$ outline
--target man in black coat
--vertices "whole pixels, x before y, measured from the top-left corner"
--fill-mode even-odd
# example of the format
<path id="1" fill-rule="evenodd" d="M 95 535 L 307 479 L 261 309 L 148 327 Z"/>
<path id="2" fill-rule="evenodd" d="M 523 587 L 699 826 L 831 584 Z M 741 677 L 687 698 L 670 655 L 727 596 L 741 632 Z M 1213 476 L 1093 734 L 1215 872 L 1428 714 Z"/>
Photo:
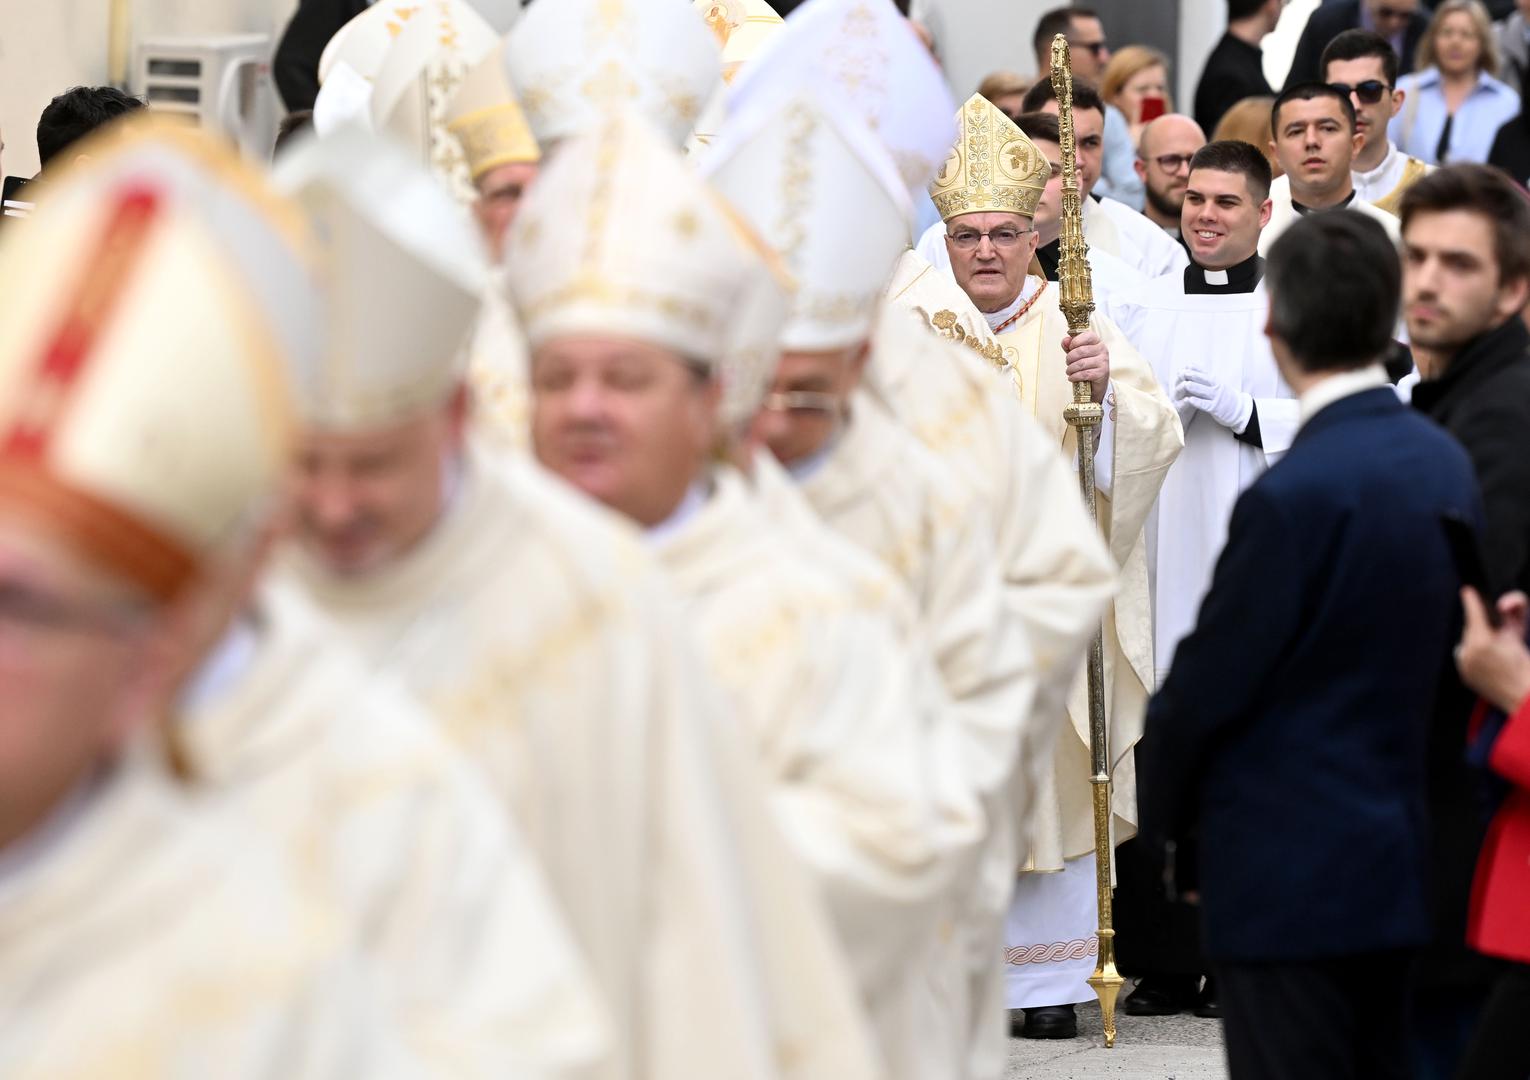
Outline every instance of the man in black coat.
<path id="1" fill-rule="evenodd" d="M 272 65 L 272 75 L 288 112 L 312 110 L 319 87 L 318 68 L 323 50 L 335 33 L 352 18 L 370 6 L 370 0 L 301 0 L 277 47 Z"/>
<path id="2" fill-rule="evenodd" d="M 1212 138 L 1218 123 L 1226 112 L 1243 99 L 1256 96 L 1274 96 L 1264 74 L 1261 41 L 1275 29 L 1284 5 L 1282 0 L 1227 0 L 1228 28 L 1207 58 L 1197 85 L 1194 101 L 1194 118 L 1208 138 Z"/>
<path id="3" fill-rule="evenodd" d="M 1392 44 L 1400 59 L 1399 74 L 1412 72 L 1418 44 L 1428 25 L 1428 18 L 1420 9 L 1419 0 L 1341 0 L 1320 6 L 1313 11 L 1299 39 L 1285 86 L 1290 87 L 1303 82 L 1322 80 L 1321 56 L 1328 43 L 1342 31 L 1358 28 L 1373 30 Z"/>
<path id="4" fill-rule="evenodd" d="M 1466 447 L 1482 490 L 1485 514 L 1483 559 L 1492 592 L 1530 588 L 1530 338 L 1521 316 L 1530 295 L 1530 202 L 1501 173 L 1488 166 L 1461 163 L 1438 171 L 1410 186 L 1400 204 L 1403 238 L 1405 315 L 1414 352 L 1423 380 L 1412 393 L 1415 407 L 1444 426 Z M 1451 679 L 1441 696 L 1432 752 L 1430 808 L 1434 823 L 1436 938 L 1419 969 L 1417 1008 L 1424 1070 L 1436 1076 L 1460 1054 L 1494 973 L 1488 964 L 1465 947 L 1465 931 L 1473 871 L 1484 830 L 1477 778 L 1464 756 L 1472 698 Z"/>
<path id="5" fill-rule="evenodd" d="M 1264 276 L 1271 302 L 1267 332 L 1283 376 L 1300 397 L 1303 423 L 1288 453 L 1241 496 L 1195 630 L 1179 645 L 1170 674 L 1149 707 L 1146 734 L 1138 749 L 1141 824 L 1145 835 L 1177 839 L 1199 832 L 1199 882 L 1208 951 L 1217 976 L 1232 1080 L 1412 1077 L 1404 986 L 1414 952 L 1431 937 L 1428 889 L 1427 746 L 1434 692 L 1455 640 L 1460 579 L 1442 520 L 1448 516 L 1475 526 L 1481 509 L 1468 457 L 1446 433 L 1400 403 L 1381 367 L 1397 314 L 1400 272 L 1394 248 L 1376 221 L 1342 210 L 1300 219 L 1272 247 Z"/>

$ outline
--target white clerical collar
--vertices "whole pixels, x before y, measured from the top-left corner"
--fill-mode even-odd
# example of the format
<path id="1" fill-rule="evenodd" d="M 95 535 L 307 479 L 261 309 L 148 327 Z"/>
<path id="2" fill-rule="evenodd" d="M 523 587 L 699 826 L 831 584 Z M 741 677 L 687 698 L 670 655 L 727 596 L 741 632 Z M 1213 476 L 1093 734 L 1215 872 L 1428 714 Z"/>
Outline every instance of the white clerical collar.
<path id="1" fill-rule="evenodd" d="M 1393 167 L 1400 153 L 1392 142 L 1388 140 L 1386 154 L 1376 168 L 1368 171 L 1354 170 L 1354 176 L 1365 185 L 1369 185 L 1380 182 L 1389 169 Z"/>
<path id="2" fill-rule="evenodd" d="M 681 530 L 704 506 L 710 494 L 711 486 L 709 480 L 703 476 L 691 484 L 681 501 L 667 518 L 646 530 L 645 538 L 652 545 L 657 546 L 662 544 Z"/>
<path id="3" fill-rule="evenodd" d="M 1320 411 L 1344 398 L 1373 389 L 1388 386 L 1389 382 L 1384 367 L 1378 363 L 1356 370 L 1340 372 L 1326 377 L 1309 387 L 1299 398 L 1299 413 L 1298 430 Z"/>
<path id="4" fill-rule="evenodd" d="M 995 331 L 1018 312 L 1023 304 L 1045 285 L 1044 279 L 1029 275 L 1025 278 L 1022 288 L 1014 301 L 1002 309 L 989 313 L 983 313 L 991 329 Z"/>
<path id="5" fill-rule="evenodd" d="M 1229 275 L 1226 269 L 1220 270 L 1202 270 L 1204 281 L 1209 285 L 1226 286 L 1229 281 Z"/>
<path id="6" fill-rule="evenodd" d="M 258 651 L 258 633 L 253 621 L 243 614 L 232 624 L 183 689 L 179 697 L 180 709 L 184 714 L 194 716 L 228 694 L 254 662 Z"/>

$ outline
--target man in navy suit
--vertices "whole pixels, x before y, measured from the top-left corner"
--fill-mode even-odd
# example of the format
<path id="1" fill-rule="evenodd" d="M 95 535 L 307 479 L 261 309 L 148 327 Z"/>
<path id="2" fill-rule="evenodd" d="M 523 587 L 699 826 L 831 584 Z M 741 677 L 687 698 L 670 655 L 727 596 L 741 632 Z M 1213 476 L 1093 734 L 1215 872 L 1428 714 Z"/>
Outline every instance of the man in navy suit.
<path id="1" fill-rule="evenodd" d="M 1445 432 L 1398 401 L 1381 365 L 1398 311 L 1401 272 L 1395 250 L 1378 224 L 1349 210 L 1300 219 L 1271 249 L 1264 278 L 1271 298 L 1267 332 L 1283 376 L 1300 397 L 1302 423 L 1289 452 L 1242 495 L 1196 627 L 1177 649 L 1172 670 L 1149 708 L 1146 735 L 1137 752 L 1143 833 L 1172 841 L 1199 834 L 1199 882 L 1208 953 L 1218 977 L 1232 1077 L 1383 1080 L 1408 1076 L 1405 985 L 1413 952 L 1430 939 L 1425 757 L 1435 691 L 1455 638 L 1459 576 L 1442 519 L 1454 517 L 1480 527 L 1480 500 L 1467 454 Z"/>

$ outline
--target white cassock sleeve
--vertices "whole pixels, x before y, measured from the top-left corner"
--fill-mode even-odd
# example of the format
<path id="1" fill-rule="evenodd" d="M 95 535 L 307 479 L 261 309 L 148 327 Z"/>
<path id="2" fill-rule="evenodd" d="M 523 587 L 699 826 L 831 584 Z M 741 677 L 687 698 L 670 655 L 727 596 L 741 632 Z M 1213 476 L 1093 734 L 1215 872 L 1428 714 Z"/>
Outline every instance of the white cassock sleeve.
<path id="1" fill-rule="evenodd" d="M 1260 437 L 1267 463 L 1273 465 L 1290 448 L 1300 421 L 1299 403 L 1296 398 L 1276 397 L 1255 397 L 1254 402 L 1259 424 Z"/>

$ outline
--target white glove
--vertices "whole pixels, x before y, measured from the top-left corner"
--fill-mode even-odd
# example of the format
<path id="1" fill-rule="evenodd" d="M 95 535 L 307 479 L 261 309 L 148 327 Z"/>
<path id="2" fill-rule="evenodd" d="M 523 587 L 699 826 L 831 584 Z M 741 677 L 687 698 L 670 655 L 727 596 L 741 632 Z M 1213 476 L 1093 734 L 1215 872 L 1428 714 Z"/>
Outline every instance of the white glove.
<path id="1" fill-rule="evenodd" d="M 1223 384 L 1197 368 L 1185 367 L 1176 380 L 1174 398 L 1176 404 L 1183 402 L 1208 415 L 1218 423 L 1236 433 L 1242 433 L 1250 421 L 1254 407 L 1253 396 Z"/>

